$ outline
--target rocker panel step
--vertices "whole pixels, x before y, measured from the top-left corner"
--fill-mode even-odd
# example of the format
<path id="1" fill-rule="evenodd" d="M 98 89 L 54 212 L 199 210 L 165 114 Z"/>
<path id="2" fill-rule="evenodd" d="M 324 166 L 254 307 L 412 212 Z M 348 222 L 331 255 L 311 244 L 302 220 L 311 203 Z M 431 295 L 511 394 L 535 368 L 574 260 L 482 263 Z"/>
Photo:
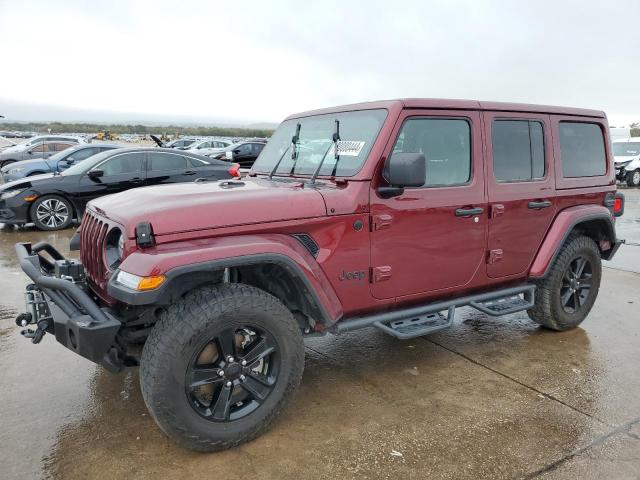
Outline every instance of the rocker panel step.
<path id="1" fill-rule="evenodd" d="M 513 313 L 528 309 L 534 306 L 535 300 L 535 286 L 531 285 L 519 292 L 512 295 L 502 296 L 498 296 L 495 298 L 488 298 L 476 301 L 471 301 L 468 305 L 482 312 L 492 316 L 499 316 Z"/>
<path id="2" fill-rule="evenodd" d="M 413 338 L 431 333 L 448 328 L 452 325 L 455 314 L 455 306 L 450 306 L 446 317 L 439 312 L 430 313 L 412 318 L 391 321 L 387 324 L 380 322 L 374 323 L 374 326 L 395 337 L 401 339 L 408 339 Z"/>
<path id="3" fill-rule="evenodd" d="M 454 320 L 455 308 L 469 306 L 489 315 L 494 316 L 500 316 L 528 309 L 534 305 L 535 297 L 535 287 L 532 283 L 491 292 L 472 295 L 394 311 L 379 313 L 368 316 L 345 319 L 337 323 L 333 328 L 334 333 L 341 333 L 371 326 L 375 326 L 389 334 L 402 339 L 412 338 L 434 332 L 451 326 Z M 446 318 L 438 313 L 448 311 Z M 441 318 L 430 316 L 434 314 L 439 314 Z"/>

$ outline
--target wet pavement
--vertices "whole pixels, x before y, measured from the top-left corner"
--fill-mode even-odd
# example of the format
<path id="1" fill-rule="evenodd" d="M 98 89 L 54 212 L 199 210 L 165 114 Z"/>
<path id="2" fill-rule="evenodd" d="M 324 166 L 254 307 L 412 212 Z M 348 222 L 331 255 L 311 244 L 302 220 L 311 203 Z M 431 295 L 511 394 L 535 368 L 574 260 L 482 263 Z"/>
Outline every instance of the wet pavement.
<path id="1" fill-rule="evenodd" d="M 12 319 L 22 308 L 22 293 L 27 281 L 15 262 L 12 245 L 18 241 L 49 241 L 67 255 L 71 231 L 48 233 L 0 227 L 0 478 L 190 478 L 194 477 L 235 479 L 368 478 L 545 478 L 559 479 L 640 478 L 640 246 L 622 246 L 617 258 L 604 269 L 601 291 L 593 311 L 580 328 L 562 334 L 541 330 L 524 313 L 494 319 L 470 310 L 460 310 L 452 329 L 423 338 L 402 342 L 372 329 L 308 340 L 305 373 L 300 390 L 273 429 L 260 438 L 237 449 L 215 454 L 196 454 L 179 449 L 164 436 L 147 413 L 140 392 L 136 370 L 113 375 L 59 346 L 51 336 L 35 347 L 19 336 Z M 640 190 L 627 190 L 626 216 L 618 223 L 618 236 L 640 244 Z"/>

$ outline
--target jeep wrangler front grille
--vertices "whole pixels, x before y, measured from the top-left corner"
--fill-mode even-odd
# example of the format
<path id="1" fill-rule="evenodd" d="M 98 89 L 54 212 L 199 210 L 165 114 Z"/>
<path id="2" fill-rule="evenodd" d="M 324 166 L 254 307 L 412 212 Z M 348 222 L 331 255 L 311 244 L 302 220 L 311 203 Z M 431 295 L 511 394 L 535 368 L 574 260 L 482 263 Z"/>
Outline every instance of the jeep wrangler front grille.
<path id="1" fill-rule="evenodd" d="M 80 257 L 85 269 L 86 277 L 90 282 L 101 290 L 106 289 L 106 277 L 107 269 L 103 259 L 104 253 L 104 243 L 109 227 L 107 223 L 97 218 L 90 211 L 85 211 L 81 226 L 80 241 Z"/>

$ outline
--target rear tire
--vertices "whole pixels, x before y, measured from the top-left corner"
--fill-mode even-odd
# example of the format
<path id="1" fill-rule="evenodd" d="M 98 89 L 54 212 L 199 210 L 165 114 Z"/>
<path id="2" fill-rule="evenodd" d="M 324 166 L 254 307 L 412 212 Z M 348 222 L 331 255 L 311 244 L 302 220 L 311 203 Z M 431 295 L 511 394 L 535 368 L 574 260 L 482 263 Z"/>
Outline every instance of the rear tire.
<path id="1" fill-rule="evenodd" d="M 559 331 L 564 331 L 577 327 L 586 318 L 594 303 L 598 293 L 601 277 L 601 262 L 600 253 L 596 244 L 591 238 L 583 235 L 572 235 L 563 245 L 550 270 L 545 278 L 537 282 L 534 307 L 527 311 L 530 318 L 543 327 Z"/>
<path id="2" fill-rule="evenodd" d="M 259 289 L 243 284 L 222 284 L 199 288 L 190 292 L 163 312 L 144 345 L 141 361 L 140 378 L 143 397 L 152 416 L 163 431 L 184 448 L 197 451 L 210 452 L 230 448 L 251 440 L 266 431 L 286 405 L 299 384 L 304 366 L 304 347 L 300 327 L 292 314 L 278 299 Z M 261 343 L 264 354 L 259 361 L 254 361 Z M 267 370 L 257 372 L 255 365 Z"/>
<path id="3" fill-rule="evenodd" d="M 629 187 L 636 187 L 640 186 L 640 169 L 636 169 L 636 170 L 627 173 L 626 176 L 626 182 Z"/>
<path id="4" fill-rule="evenodd" d="M 73 209 L 71 203 L 66 198 L 56 195 L 46 195 L 37 199 L 33 204 L 30 210 L 31 219 L 39 230 L 50 231 L 65 229 L 70 225 L 73 219 Z"/>

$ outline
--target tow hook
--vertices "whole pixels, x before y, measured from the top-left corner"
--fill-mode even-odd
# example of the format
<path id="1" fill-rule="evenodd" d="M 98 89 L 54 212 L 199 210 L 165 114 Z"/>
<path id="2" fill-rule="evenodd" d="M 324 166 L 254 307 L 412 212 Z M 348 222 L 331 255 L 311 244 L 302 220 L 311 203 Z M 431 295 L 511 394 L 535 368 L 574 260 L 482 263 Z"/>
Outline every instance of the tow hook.
<path id="1" fill-rule="evenodd" d="M 26 338 L 30 338 L 33 344 L 38 344 L 42 339 L 46 333 L 47 328 L 50 326 L 49 319 L 43 319 L 38 322 L 35 330 L 30 329 L 25 327 L 33 322 L 32 315 L 29 313 L 21 313 L 16 319 L 16 324 L 20 327 L 25 328 L 19 332 Z"/>

